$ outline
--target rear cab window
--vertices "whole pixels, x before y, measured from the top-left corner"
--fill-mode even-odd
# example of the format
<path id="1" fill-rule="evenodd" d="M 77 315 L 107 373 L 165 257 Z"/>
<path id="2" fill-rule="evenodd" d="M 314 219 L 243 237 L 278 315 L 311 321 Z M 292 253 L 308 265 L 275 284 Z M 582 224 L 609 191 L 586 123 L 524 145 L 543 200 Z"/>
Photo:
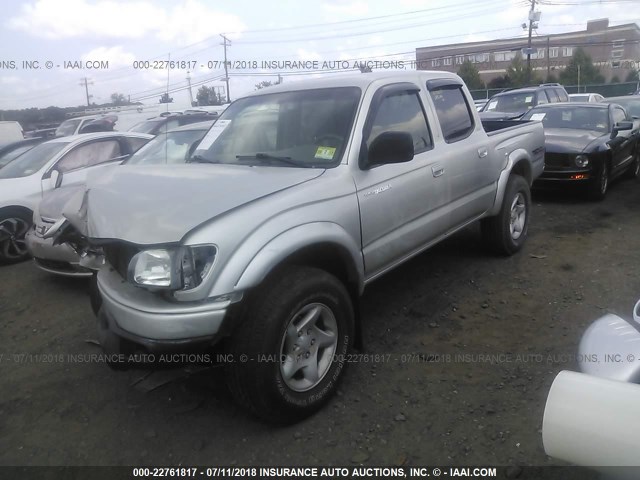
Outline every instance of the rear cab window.
<path id="1" fill-rule="evenodd" d="M 430 95 L 435 107 L 436 112 L 442 131 L 444 139 L 447 143 L 453 143 L 468 137 L 473 131 L 475 127 L 475 123 L 471 108 L 462 90 L 462 86 L 458 84 L 447 84 L 443 85 L 432 86 L 429 90 Z"/>

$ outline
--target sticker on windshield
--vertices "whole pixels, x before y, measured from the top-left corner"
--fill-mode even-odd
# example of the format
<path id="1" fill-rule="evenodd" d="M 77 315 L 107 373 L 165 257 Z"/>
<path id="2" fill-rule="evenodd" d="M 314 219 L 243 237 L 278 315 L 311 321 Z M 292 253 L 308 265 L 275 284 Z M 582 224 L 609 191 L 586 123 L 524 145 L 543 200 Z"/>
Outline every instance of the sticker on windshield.
<path id="1" fill-rule="evenodd" d="M 546 114 L 547 113 L 534 113 L 536 114 L 532 114 L 530 119 L 533 121 L 541 121 L 545 118 Z"/>
<path id="2" fill-rule="evenodd" d="M 533 99 L 533 96 L 526 96 L 525 99 L 525 103 L 532 103 Z"/>
<path id="3" fill-rule="evenodd" d="M 332 160 L 335 154 L 336 148 L 334 147 L 327 147 L 322 146 L 318 147 L 314 157 L 315 158 L 317 159 Z"/>
<path id="4" fill-rule="evenodd" d="M 493 110 L 495 109 L 497 105 L 497 101 L 494 101 L 490 102 L 487 108 L 487 110 Z"/>
<path id="5" fill-rule="evenodd" d="M 209 131 L 201 141 L 196 150 L 207 150 L 215 141 L 222 133 L 228 126 L 231 122 L 231 120 L 218 120 L 211 128 Z"/>

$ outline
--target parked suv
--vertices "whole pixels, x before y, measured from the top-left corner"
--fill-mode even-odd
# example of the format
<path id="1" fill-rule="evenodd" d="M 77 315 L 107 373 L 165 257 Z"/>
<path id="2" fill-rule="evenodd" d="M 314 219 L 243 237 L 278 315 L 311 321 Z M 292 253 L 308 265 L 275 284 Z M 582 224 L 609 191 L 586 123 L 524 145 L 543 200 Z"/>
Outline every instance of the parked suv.
<path id="1" fill-rule="evenodd" d="M 548 103 L 569 102 L 569 96 L 562 85 L 555 83 L 548 83 L 533 87 L 528 87 L 510 90 L 496 94 L 486 104 L 481 111 L 481 118 L 489 120 L 505 120 L 518 118 L 535 106 Z"/>

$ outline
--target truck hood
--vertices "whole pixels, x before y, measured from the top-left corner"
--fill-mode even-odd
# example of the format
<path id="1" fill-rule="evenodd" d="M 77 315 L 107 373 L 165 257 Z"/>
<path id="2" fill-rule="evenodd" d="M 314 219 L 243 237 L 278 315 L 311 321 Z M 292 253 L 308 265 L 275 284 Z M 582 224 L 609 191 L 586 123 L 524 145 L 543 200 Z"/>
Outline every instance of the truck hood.
<path id="1" fill-rule="evenodd" d="M 64 207 L 64 216 L 86 236 L 92 239 L 116 239 L 140 245 L 149 245 L 178 242 L 191 230 L 204 222 L 255 200 L 316 178 L 324 173 L 324 169 L 310 169 L 282 167 L 192 164 L 183 165 L 133 166 L 120 166 L 88 179 L 86 191 L 77 193 Z"/>

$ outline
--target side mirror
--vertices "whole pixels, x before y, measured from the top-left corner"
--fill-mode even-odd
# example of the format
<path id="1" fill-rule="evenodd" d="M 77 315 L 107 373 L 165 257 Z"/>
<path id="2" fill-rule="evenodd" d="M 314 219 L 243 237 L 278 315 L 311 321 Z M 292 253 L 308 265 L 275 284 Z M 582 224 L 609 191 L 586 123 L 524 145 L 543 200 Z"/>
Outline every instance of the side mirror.
<path id="1" fill-rule="evenodd" d="M 370 168 L 374 166 L 395 163 L 402 163 L 410 161 L 414 158 L 414 148 L 412 135 L 408 132 L 400 132 L 393 131 L 381 133 L 373 140 L 368 150 L 364 168 Z"/>
<path id="2" fill-rule="evenodd" d="M 614 127 L 611 134 L 611 139 L 615 138 L 620 131 L 632 130 L 633 128 L 633 122 L 631 121 L 619 121 Z"/>
<path id="3" fill-rule="evenodd" d="M 52 170 L 50 176 L 50 184 L 52 188 L 52 189 L 56 189 L 60 187 L 62 185 L 63 177 L 63 173 L 57 170 Z"/>

